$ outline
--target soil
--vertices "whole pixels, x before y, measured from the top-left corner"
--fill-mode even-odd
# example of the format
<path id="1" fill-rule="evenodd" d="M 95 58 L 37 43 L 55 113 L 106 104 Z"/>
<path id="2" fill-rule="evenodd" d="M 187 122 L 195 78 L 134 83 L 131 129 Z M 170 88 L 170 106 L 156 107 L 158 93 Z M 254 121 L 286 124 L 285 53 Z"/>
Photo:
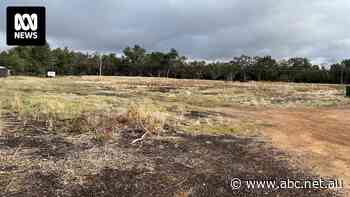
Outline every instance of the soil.
<path id="1" fill-rule="evenodd" d="M 284 180 L 288 179 L 299 180 L 317 180 L 321 178 L 313 174 L 309 168 L 301 168 L 291 165 L 290 158 L 294 157 L 261 140 L 259 136 L 255 137 L 196 135 L 191 135 L 180 132 L 176 132 L 149 138 L 135 145 L 129 143 L 143 133 L 127 130 L 116 133 L 111 140 L 102 144 L 95 141 L 86 134 L 73 136 L 68 134 L 46 132 L 42 125 L 23 126 L 22 122 L 16 122 L 12 117 L 3 117 L 4 124 L 0 138 L 0 155 L 3 159 L 0 163 L 0 196 L 21 197 L 42 196 L 55 197 L 118 196 L 243 196 L 312 196 L 317 197 L 342 195 L 336 191 L 311 189 L 289 189 L 281 190 L 259 189 L 252 190 L 243 186 L 238 190 L 232 190 L 230 184 L 231 178 L 240 178 L 244 180 Z M 277 128 L 271 127 L 277 130 L 280 123 L 275 116 L 271 115 L 276 122 L 271 121 Z M 300 122 L 292 119 L 285 124 L 295 124 Z M 271 137 L 276 135 L 270 130 Z M 314 139 L 322 139 L 321 135 Z M 335 141 L 331 136 L 329 139 Z"/>
<path id="2" fill-rule="evenodd" d="M 271 140 L 273 146 L 290 154 L 299 157 L 304 166 L 312 169 L 314 173 L 330 177 L 337 177 L 344 180 L 346 189 L 350 190 L 350 106 L 344 106 L 340 107 L 333 107 L 314 109 L 301 108 L 293 109 L 265 109 L 261 110 L 257 109 L 242 109 L 238 108 L 230 109 L 226 108 L 216 109 L 216 111 L 220 111 L 224 116 L 235 118 L 250 119 L 255 121 L 259 124 L 263 125 L 260 130 L 265 137 Z"/>

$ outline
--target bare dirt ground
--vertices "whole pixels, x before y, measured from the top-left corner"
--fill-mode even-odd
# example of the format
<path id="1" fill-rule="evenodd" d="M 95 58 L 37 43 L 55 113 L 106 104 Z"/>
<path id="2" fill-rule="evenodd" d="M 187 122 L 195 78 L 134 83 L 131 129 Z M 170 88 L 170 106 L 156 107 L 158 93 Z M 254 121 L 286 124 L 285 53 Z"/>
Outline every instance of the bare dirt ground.
<path id="1" fill-rule="evenodd" d="M 296 156 L 302 160 L 304 166 L 311 168 L 314 172 L 324 176 L 339 177 L 345 181 L 348 190 L 350 187 L 350 106 L 342 106 L 344 107 L 330 108 L 308 109 L 304 108 L 288 109 L 272 109 L 268 110 L 246 109 L 218 109 L 228 116 L 235 117 L 239 116 L 242 118 L 253 119 L 259 122 L 265 127 L 261 130 L 265 136 L 271 140 L 274 146 L 286 151 Z"/>
<path id="2" fill-rule="evenodd" d="M 75 197 L 96 196 L 209 196 L 310 196 L 316 197 L 329 196 L 339 196 L 335 191 L 315 189 L 305 189 L 301 190 L 293 189 L 280 190 L 258 189 L 249 189 L 243 186 L 240 190 L 233 191 L 230 187 L 230 180 L 235 177 L 243 179 L 256 179 L 283 180 L 287 179 L 300 180 L 319 179 L 304 169 L 293 167 L 289 161 L 289 156 L 255 137 L 248 138 L 229 135 L 216 136 L 204 135 L 192 135 L 181 133 L 174 133 L 149 139 L 137 145 L 131 145 L 130 141 L 141 134 L 129 131 L 120 131 L 112 140 L 105 144 L 99 144 L 95 142 L 87 135 L 78 135 L 73 137 L 65 134 L 54 134 L 45 131 L 45 128 L 27 124 L 26 126 L 10 117 L 2 117 L 5 123 L 0 138 L 0 147 L 1 157 L 7 159 L 0 163 L 0 196 L 8 197 L 69 196 Z"/>

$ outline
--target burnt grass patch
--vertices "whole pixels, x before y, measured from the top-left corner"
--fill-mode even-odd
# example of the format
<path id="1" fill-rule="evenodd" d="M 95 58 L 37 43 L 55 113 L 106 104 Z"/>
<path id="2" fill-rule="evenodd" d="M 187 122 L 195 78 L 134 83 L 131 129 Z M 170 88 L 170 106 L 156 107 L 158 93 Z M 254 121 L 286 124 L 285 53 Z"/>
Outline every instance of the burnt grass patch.
<path id="1" fill-rule="evenodd" d="M 230 182 L 232 178 L 239 178 L 243 180 L 274 180 L 278 181 L 287 179 L 294 180 L 318 180 L 320 177 L 315 176 L 301 169 L 296 169 L 291 167 L 286 158 L 287 155 L 273 148 L 269 148 L 264 142 L 257 142 L 253 139 L 230 136 L 210 136 L 206 135 L 190 136 L 186 134 L 176 134 L 171 137 L 160 137 L 147 140 L 138 145 L 134 145 L 124 144 L 125 140 L 123 138 L 123 146 L 113 145 L 116 148 L 132 149 L 134 154 L 152 160 L 155 164 L 153 169 L 139 167 L 142 166 L 147 166 L 147 163 L 139 163 L 135 164 L 136 167 L 128 170 L 116 169 L 111 166 L 104 168 L 96 174 L 86 175 L 84 184 L 73 184 L 66 192 L 67 196 L 168 196 L 201 196 L 205 197 L 218 196 L 310 196 L 335 196 L 339 195 L 335 191 L 316 189 L 296 189 L 278 190 L 260 189 L 252 190 L 242 186 L 241 190 L 233 190 L 230 186 Z M 127 134 L 122 137 L 127 138 Z"/>
<path id="2" fill-rule="evenodd" d="M 0 137 L 0 153 L 4 154 L 10 150 L 17 150 L 16 154 L 21 155 L 23 149 L 31 149 L 29 157 L 38 161 L 50 161 L 57 162 L 67 159 L 72 159 L 78 164 L 84 167 L 85 163 L 79 157 L 92 149 L 108 150 L 113 151 L 114 155 L 120 153 L 132 155 L 134 157 L 124 157 L 124 159 L 109 157 L 104 159 L 111 162 L 107 162 L 96 171 L 92 171 L 81 176 L 79 180 L 65 181 L 61 169 L 48 169 L 38 164 L 30 170 L 24 171 L 14 164 L 10 166 L 0 165 L 1 173 L 7 173 L 13 177 L 17 177 L 22 180 L 16 190 L 8 189 L 9 181 L 0 181 L 0 196 L 22 197 L 27 196 L 74 197 L 157 196 L 201 196 L 205 197 L 220 196 L 287 196 L 307 196 L 322 197 L 341 196 L 338 192 L 322 189 L 288 189 L 282 190 L 260 189 L 251 190 L 243 186 L 238 190 L 233 190 L 230 186 L 230 179 L 235 178 L 254 180 L 317 180 L 321 177 L 311 174 L 308 169 L 292 167 L 289 161 L 290 156 L 272 147 L 268 143 L 252 138 L 227 135 L 218 136 L 204 135 L 191 135 L 183 133 L 174 133 L 147 138 L 138 144 L 129 143 L 140 133 L 135 133 L 129 130 L 121 131 L 111 140 L 102 145 L 94 144 L 93 140 L 86 142 L 71 142 L 73 139 L 67 140 L 65 135 L 36 132 L 32 130 L 20 134 L 12 132 Z M 113 165 L 114 162 L 129 163 L 128 167 L 121 165 Z M 74 158 L 68 156 L 75 153 Z"/>
<path id="3" fill-rule="evenodd" d="M 21 150 L 30 150 L 21 155 L 27 156 L 32 159 L 51 159 L 54 161 L 67 158 L 66 157 L 74 152 L 78 152 L 90 148 L 86 143 L 79 144 L 77 145 L 70 142 L 66 139 L 69 135 L 67 134 L 59 134 L 51 133 L 45 126 L 42 122 L 33 121 L 24 125 L 23 123 L 17 120 L 10 116 L 5 117 L 9 122 L 6 126 L 6 131 L 0 135 L 0 154 L 2 150 L 6 150 L 6 152 L 14 152 L 14 154 L 21 154 Z"/>

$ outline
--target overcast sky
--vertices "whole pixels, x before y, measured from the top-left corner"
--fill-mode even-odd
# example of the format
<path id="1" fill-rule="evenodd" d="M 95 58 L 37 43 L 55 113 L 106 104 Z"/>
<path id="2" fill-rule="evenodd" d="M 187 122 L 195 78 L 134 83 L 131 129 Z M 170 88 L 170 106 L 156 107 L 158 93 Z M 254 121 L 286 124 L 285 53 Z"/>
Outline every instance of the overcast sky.
<path id="1" fill-rule="evenodd" d="M 43 5 L 47 7 L 47 32 L 48 40 L 52 47 L 60 47 L 67 46 L 72 49 L 79 50 L 94 50 L 120 53 L 122 49 L 129 45 L 139 44 L 148 50 L 157 50 L 166 51 L 174 47 L 183 55 L 189 56 L 193 59 L 226 60 L 241 54 L 254 55 L 271 55 L 276 58 L 300 56 L 307 57 L 317 62 L 333 62 L 343 58 L 350 58 L 350 0 L 344 0 L 149 0 L 145 1 L 137 0 L 101 0 L 97 1 L 77 0 L 0 0 L 1 7 L 0 12 L 1 23 L 0 28 L 0 49 L 6 48 L 5 31 L 5 18 L 6 7 L 10 5 Z"/>

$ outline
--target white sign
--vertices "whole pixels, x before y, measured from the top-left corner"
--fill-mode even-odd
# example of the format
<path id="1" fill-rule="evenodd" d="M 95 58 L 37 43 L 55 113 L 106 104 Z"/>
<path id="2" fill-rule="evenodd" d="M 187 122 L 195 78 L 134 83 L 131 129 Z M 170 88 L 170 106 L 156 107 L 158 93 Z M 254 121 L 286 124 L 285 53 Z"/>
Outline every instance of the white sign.
<path id="1" fill-rule="evenodd" d="M 56 75 L 57 74 L 53 71 L 48 71 L 47 74 L 48 77 L 55 77 Z"/>

